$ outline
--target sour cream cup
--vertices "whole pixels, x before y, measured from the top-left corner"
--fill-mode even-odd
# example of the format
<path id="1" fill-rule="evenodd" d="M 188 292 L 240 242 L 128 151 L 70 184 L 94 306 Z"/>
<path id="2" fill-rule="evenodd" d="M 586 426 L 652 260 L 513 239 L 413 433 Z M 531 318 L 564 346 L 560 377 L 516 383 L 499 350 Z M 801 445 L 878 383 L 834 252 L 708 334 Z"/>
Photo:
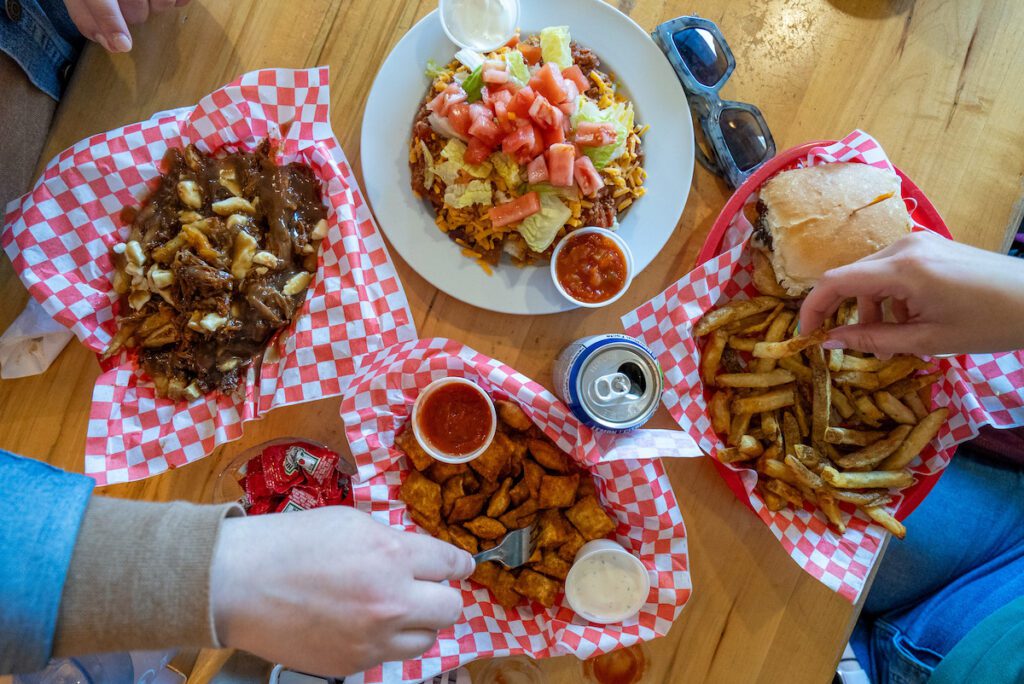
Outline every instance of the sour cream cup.
<path id="1" fill-rule="evenodd" d="M 650 589 L 650 577 L 646 568 L 640 560 L 617 543 L 607 539 L 589 541 L 580 548 L 566 579 L 565 596 L 572 610 L 588 621 L 600 624 L 619 623 L 637 614 L 646 602 Z"/>
<path id="2" fill-rule="evenodd" d="M 555 287 L 560 294 L 568 300 L 581 307 L 588 308 L 600 308 L 613 303 L 622 297 L 628 289 L 635 274 L 634 260 L 630 248 L 624 239 L 614 231 L 601 227 L 583 227 L 570 232 L 559 241 L 552 254 L 550 261 L 550 274 Z M 599 302 L 587 302 L 579 300 L 568 293 L 559 281 L 557 270 L 558 258 L 565 246 L 571 238 L 592 233 L 603 235 L 610 239 L 617 245 L 624 255 L 626 263 L 626 276 L 622 288 L 609 299 Z"/>
<path id="3" fill-rule="evenodd" d="M 442 28 L 451 41 L 460 47 L 483 53 L 497 49 L 509 41 L 515 34 L 519 23 L 520 9 L 519 0 L 439 0 L 438 12 Z"/>
<path id="4" fill-rule="evenodd" d="M 493 402 L 486 392 L 475 383 L 464 378 L 458 377 L 448 377 L 433 381 L 422 390 L 413 405 L 411 416 L 413 434 L 419 444 L 427 454 L 439 461 L 454 464 L 465 463 L 473 460 L 481 455 L 492 443 L 496 432 L 497 418 Z M 460 384 L 469 386 L 479 393 L 484 400 L 489 410 L 490 426 L 486 439 L 480 447 L 469 453 L 460 455 L 450 454 L 441 450 L 428 439 L 420 425 L 419 415 L 428 397 L 439 389 L 452 384 Z"/>

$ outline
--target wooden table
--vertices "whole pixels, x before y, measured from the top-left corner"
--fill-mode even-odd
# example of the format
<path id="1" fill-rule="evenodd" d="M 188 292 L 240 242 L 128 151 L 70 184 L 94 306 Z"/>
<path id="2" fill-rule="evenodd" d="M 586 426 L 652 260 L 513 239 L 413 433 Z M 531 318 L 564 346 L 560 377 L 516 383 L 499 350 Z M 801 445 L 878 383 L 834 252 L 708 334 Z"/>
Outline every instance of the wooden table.
<path id="1" fill-rule="evenodd" d="M 928 193 L 959 240 L 994 250 L 1003 249 L 1020 216 L 1020 182 L 1023 172 L 1024 54 L 1017 35 L 1024 22 L 1024 4 L 1011 0 L 764 0 L 710 0 L 697 4 L 673 0 L 618 0 L 618 6 L 649 31 L 661 21 L 696 10 L 719 24 L 732 45 L 739 67 L 722 95 L 758 104 L 766 116 L 781 150 L 808 140 L 839 137 L 858 126 L 878 137 L 892 159 Z M 435 5 L 433 1 L 356 0 L 194 0 L 190 6 L 137 28 L 134 52 L 112 57 L 93 47 L 85 52 L 56 118 L 43 161 L 86 135 L 149 117 L 155 111 L 188 104 L 245 71 L 265 67 L 332 66 L 333 127 L 357 171 L 362 110 L 376 70 L 400 36 Z M 859 610 L 798 569 L 763 524 L 732 495 L 706 459 L 666 462 L 687 525 L 694 594 L 668 637 L 642 646 L 649 682 L 828 682 Z M 582 335 L 621 330 L 617 319 L 687 271 L 730 190 L 698 166 L 687 206 L 668 245 L 619 303 L 606 309 L 527 319 L 480 311 L 441 294 L 395 257 L 421 336 L 453 337 L 549 385 L 552 358 L 566 343 Z M 0 384 L 0 446 L 80 472 L 91 389 L 99 370 L 94 357 L 74 342 L 44 375 Z M 336 399 L 279 410 L 247 428 L 245 436 L 198 463 L 142 482 L 106 488 L 103 494 L 150 500 L 208 500 L 216 467 L 246 447 L 283 434 L 300 434 L 344 449 Z M 0 327 L 7 327 L 27 297 L 5 257 L 0 266 Z M 593 681 L 576 659 L 565 657 L 540 663 L 551 682 Z M 656 428 L 674 425 L 663 409 L 652 423 Z"/>

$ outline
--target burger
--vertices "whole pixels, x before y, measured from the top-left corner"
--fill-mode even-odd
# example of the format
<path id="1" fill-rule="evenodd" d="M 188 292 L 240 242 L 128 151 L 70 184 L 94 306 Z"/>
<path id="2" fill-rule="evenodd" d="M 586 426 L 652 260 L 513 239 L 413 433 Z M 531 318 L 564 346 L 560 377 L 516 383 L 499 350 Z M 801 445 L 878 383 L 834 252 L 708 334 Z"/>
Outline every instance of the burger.
<path id="1" fill-rule="evenodd" d="M 754 284 L 765 294 L 796 297 L 806 294 L 826 271 L 846 265 L 877 252 L 911 232 L 913 222 L 901 197 L 901 180 L 890 171 L 858 163 L 832 163 L 785 171 L 769 179 L 761 188 L 754 233 Z"/>

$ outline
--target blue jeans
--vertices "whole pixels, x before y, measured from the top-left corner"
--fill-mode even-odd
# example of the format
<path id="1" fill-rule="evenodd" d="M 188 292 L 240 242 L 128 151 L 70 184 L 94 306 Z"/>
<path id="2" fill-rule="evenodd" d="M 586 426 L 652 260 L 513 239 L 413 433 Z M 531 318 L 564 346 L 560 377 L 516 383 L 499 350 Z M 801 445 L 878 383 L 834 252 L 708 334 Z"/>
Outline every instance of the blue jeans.
<path id="1" fill-rule="evenodd" d="M 926 682 L 941 659 L 979 622 L 1014 599 L 1024 595 L 1024 471 L 972 456 L 969 447 L 961 448 L 929 496 L 906 520 L 908 533 L 905 541 L 892 540 L 884 557 L 851 640 L 857 658 L 875 684 L 914 684 Z"/>

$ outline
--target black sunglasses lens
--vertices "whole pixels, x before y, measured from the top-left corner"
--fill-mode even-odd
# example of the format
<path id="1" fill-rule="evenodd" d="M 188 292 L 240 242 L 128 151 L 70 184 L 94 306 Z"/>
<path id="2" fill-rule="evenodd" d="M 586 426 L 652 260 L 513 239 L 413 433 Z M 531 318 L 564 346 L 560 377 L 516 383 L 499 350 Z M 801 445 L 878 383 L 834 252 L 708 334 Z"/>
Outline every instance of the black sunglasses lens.
<path id="1" fill-rule="evenodd" d="M 738 168 L 742 171 L 746 171 L 756 166 L 765 160 L 768 154 L 768 135 L 759 119 L 747 110 L 732 108 L 728 108 L 722 111 L 720 118 L 721 130 L 727 146 Z"/>
<path id="2" fill-rule="evenodd" d="M 688 28 L 673 34 L 673 41 L 683 62 L 694 77 L 702 84 L 706 86 L 714 86 L 722 80 L 728 68 L 728 62 L 724 50 L 712 33 L 702 28 Z"/>

